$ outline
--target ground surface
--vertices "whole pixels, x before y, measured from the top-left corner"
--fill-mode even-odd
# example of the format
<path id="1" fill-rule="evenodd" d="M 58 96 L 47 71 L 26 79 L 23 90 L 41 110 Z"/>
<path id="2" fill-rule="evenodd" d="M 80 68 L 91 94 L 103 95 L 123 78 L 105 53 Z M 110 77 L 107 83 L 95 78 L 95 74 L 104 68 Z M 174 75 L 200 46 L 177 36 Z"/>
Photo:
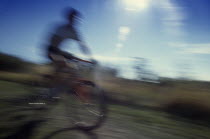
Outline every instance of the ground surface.
<path id="1" fill-rule="evenodd" d="M 55 139 L 59 138 L 63 139 L 72 138 L 84 139 L 88 138 L 111 139 L 156 139 L 206 139 L 210 138 L 210 127 L 199 122 L 176 117 L 162 111 L 158 111 L 143 109 L 136 109 L 131 107 L 112 104 L 110 104 L 108 117 L 104 124 L 100 128 L 95 130 L 91 132 L 83 132 L 75 130 L 70 130 L 51 136 Z M 22 97 L 27 95 L 29 96 L 33 95 L 35 91 L 30 87 L 19 84 L 1 81 L 1 96 L 0 107 L 1 111 L 0 128 L 0 138 L 23 138 L 30 137 L 33 139 L 40 139 L 50 134 L 54 131 L 59 130 L 70 126 L 69 118 L 73 115 L 68 115 L 62 105 L 56 105 L 52 111 L 38 110 L 26 110 L 27 106 L 21 101 L 17 100 Z M 42 120 L 46 119 L 47 116 L 48 121 L 43 122 Z M 13 100 L 11 101 L 4 101 L 6 100 Z"/>

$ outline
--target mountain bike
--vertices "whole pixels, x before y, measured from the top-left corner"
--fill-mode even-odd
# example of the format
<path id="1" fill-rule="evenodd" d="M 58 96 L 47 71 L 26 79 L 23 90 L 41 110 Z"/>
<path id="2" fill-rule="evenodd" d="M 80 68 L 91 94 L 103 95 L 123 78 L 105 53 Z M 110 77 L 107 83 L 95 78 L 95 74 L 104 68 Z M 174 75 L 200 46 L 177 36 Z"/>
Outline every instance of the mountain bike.
<path id="1" fill-rule="evenodd" d="M 47 95 L 43 96 L 42 101 L 37 101 L 37 103 L 43 104 L 46 106 L 52 104 L 60 104 L 57 102 L 63 102 L 63 108 L 65 109 L 67 117 L 71 117 L 69 121 L 73 122 L 73 126 L 83 130 L 92 130 L 99 127 L 103 123 L 105 119 L 107 114 L 107 110 L 106 99 L 104 91 L 97 85 L 93 82 L 94 78 L 90 80 L 85 79 L 81 78 L 82 71 L 80 69 L 85 66 L 92 69 L 92 73 L 94 73 L 94 69 L 97 65 L 92 62 L 88 61 L 75 57 L 67 62 L 68 63 L 63 66 L 58 70 L 49 78 L 51 83 L 49 90 Z M 86 73 L 85 72 L 86 76 L 91 73 Z"/>

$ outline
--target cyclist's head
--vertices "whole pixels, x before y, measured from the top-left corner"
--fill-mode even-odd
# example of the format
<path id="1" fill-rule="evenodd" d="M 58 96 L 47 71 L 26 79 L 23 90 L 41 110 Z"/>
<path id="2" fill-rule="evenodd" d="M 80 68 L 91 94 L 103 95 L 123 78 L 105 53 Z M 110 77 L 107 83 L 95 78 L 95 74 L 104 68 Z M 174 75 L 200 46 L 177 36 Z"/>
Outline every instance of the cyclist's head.
<path id="1" fill-rule="evenodd" d="M 75 9 L 71 8 L 67 8 L 69 9 L 66 9 L 66 14 L 65 14 L 67 19 L 71 24 L 75 24 L 76 21 L 80 19 L 78 18 L 81 18 L 81 16 L 80 12 Z"/>

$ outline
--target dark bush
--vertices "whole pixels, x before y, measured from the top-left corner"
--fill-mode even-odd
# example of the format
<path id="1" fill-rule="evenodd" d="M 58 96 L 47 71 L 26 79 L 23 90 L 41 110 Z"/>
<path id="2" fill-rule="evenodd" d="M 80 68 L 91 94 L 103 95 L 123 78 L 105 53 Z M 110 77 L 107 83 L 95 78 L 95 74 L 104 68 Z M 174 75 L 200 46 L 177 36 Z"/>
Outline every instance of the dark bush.
<path id="1" fill-rule="evenodd" d="M 9 55 L 1 53 L 0 54 L 0 70 L 3 71 L 7 71 L 18 72 L 26 70 L 26 62 L 25 62 L 19 58 Z"/>
<path id="2" fill-rule="evenodd" d="M 165 110 L 170 113 L 175 114 L 175 115 L 187 118 L 194 120 L 202 120 L 209 121 L 210 113 L 210 109 L 208 107 L 195 102 L 196 103 L 192 102 L 179 101 L 175 101 L 169 104 L 165 107 Z"/>

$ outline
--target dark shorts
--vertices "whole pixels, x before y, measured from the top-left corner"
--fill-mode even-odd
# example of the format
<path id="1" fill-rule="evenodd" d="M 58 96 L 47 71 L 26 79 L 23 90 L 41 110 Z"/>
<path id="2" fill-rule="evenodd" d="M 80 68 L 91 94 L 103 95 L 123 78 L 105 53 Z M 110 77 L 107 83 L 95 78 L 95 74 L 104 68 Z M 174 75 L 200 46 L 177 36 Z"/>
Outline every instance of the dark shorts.
<path id="1" fill-rule="evenodd" d="M 47 53 L 48 57 L 49 58 L 53 61 L 55 61 L 55 60 L 52 56 L 52 55 L 63 56 L 65 58 L 70 60 L 74 58 L 75 57 L 71 54 L 67 52 L 61 50 L 57 47 L 53 46 L 48 46 L 48 55 Z"/>

